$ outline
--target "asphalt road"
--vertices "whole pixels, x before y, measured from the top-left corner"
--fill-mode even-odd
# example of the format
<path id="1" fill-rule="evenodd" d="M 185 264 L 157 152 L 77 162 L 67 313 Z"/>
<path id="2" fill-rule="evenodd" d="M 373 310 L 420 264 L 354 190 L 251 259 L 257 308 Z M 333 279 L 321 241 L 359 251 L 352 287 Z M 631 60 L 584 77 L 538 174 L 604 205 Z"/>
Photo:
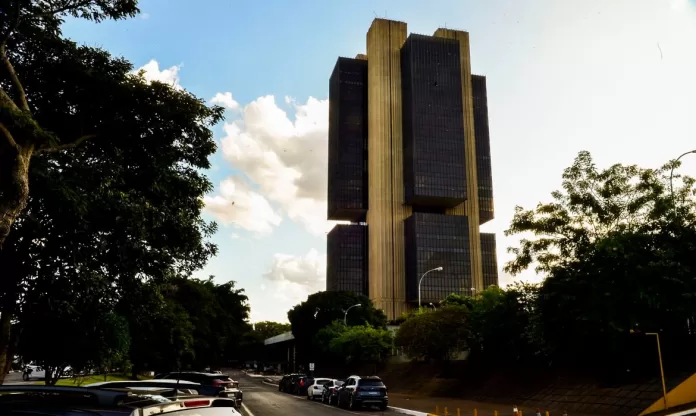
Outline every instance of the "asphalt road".
<path id="1" fill-rule="evenodd" d="M 346 416 L 350 414 L 366 416 L 372 416 L 388 414 L 394 416 L 399 414 L 389 410 L 382 412 L 375 408 L 356 411 L 341 409 L 314 401 L 310 401 L 303 397 L 279 392 L 277 386 L 264 383 L 263 379 L 250 377 L 240 372 L 227 372 L 231 377 L 240 381 L 240 389 L 244 392 L 243 400 L 242 413 L 246 416 L 314 416 L 337 415 Z"/>
<path id="2" fill-rule="evenodd" d="M 26 382 L 22 380 L 22 373 L 20 372 L 13 372 L 8 374 L 7 374 L 5 378 L 4 384 L 25 384 L 30 385 L 36 383 L 37 381 L 41 381 L 40 379 L 36 378 L 29 380 L 31 381 Z"/>

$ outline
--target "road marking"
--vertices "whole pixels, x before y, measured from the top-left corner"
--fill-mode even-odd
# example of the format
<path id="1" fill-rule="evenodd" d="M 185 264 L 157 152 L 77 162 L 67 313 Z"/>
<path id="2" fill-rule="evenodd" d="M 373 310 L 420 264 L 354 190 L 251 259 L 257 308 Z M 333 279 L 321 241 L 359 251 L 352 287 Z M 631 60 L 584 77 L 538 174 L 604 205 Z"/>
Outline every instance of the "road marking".
<path id="1" fill-rule="evenodd" d="M 241 405 L 244 410 L 248 416 L 254 416 L 254 415 L 249 409 L 246 405 L 247 404 L 242 403 Z"/>

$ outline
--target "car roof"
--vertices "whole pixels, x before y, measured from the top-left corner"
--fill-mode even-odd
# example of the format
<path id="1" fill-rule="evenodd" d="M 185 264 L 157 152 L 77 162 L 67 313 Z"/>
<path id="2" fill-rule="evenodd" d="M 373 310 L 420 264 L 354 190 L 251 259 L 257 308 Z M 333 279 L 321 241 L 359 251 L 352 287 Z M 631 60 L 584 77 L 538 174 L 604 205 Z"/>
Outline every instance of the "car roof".
<path id="1" fill-rule="evenodd" d="M 172 379 L 157 379 L 156 381 L 157 383 L 174 384 L 183 384 L 192 385 L 190 384 L 200 385 L 200 383 L 192 382 L 187 381 L 182 383 L 181 381 Z M 107 381 L 105 382 L 100 382 L 88 384 L 82 387 L 98 387 L 108 385 L 113 385 L 114 382 Z M 150 384 L 153 382 L 149 380 L 135 380 L 131 381 L 128 381 L 128 384 Z"/>

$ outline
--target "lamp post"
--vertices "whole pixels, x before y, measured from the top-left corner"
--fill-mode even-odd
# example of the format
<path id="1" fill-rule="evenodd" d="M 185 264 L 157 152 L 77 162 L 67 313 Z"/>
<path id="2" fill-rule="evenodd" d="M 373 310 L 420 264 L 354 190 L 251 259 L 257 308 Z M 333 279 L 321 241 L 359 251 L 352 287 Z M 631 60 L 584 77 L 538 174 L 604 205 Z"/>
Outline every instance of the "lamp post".
<path id="1" fill-rule="evenodd" d="M 361 304 L 356 304 L 349 307 L 349 308 L 345 310 L 344 315 L 344 325 L 348 326 L 347 325 L 347 315 L 349 310 L 355 307 L 361 307 Z"/>
<path id="2" fill-rule="evenodd" d="M 670 192 L 673 204 L 675 205 L 675 211 L 676 209 L 676 205 L 674 200 L 673 185 L 673 181 L 674 165 L 673 163 L 670 173 Z M 676 162 L 677 162 L 683 157 L 689 154 L 696 154 L 696 150 L 691 150 L 680 155 L 675 161 Z"/>
<path id="3" fill-rule="evenodd" d="M 659 361 L 661 376 L 663 394 L 664 407 L 665 411 L 668 407 L 667 400 L 667 395 L 665 379 L 664 373 L 663 362 L 661 352 L 660 342 L 658 333 L 646 333 L 646 335 L 652 336 L 656 337 L 658 357 Z"/>
<path id="4" fill-rule="evenodd" d="M 440 266 L 433 269 L 427 271 L 423 274 L 419 280 L 418 285 L 418 301 L 419 311 L 421 307 L 421 284 L 424 277 L 429 273 L 433 271 L 442 271 L 443 267 Z"/>
<path id="5" fill-rule="evenodd" d="M 435 310 L 437 310 L 437 308 L 434 303 L 430 302 L 429 305 L 430 306 Z"/>
<path id="6" fill-rule="evenodd" d="M 667 394 L 663 363 L 661 351 L 661 347 L 660 343 L 659 334 L 655 332 L 647 332 L 643 335 L 650 336 L 655 336 L 656 338 L 657 349 L 660 371 L 662 387 L 663 395 L 664 411 L 668 408 Z M 641 331 L 631 329 L 629 333 L 636 334 L 641 334 Z"/>

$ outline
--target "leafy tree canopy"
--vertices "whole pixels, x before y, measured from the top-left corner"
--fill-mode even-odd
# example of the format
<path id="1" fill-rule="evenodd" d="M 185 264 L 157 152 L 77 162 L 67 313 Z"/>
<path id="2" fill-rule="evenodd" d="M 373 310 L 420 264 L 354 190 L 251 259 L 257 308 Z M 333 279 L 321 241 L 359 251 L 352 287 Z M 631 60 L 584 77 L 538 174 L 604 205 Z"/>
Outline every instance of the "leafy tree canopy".
<path id="1" fill-rule="evenodd" d="M 353 365 L 364 363 L 380 363 L 386 360 L 391 352 L 393 344 L 393 338 L 392 334 L 389 330 L 382 328 L 377 328 L 367 325 L 358 325 L 360 326 L 343 327 L 328 344 L 331 351 L 336 357 L 342 357 L 343 361 L 348 364 Z"/>
<path id="2" fill-rule="evenodd" d="M 386 317 L 384 312 L 375 308 L 371 301 L 367 297 L 350 292 L 319 292 L 309 296 L 307 300 L 297 305 L 288 312 L 288 317 L 297 347 L 298 362 L 308 362 L 312 355 L 313 339 L 319 330 L 328 326 L 338 319 L 342 324 L 345 316 L 348 326 L 368 324 L 378 328 L 386 327 Z M 345 311 L 352 306 L 358 304 L 362 305 L 358 307 L 353 307 L 346 316 Z"/>
<path id="3" fill-rule="evenodd" d="M 67 76 L 54 86 L 54 90 L 69 95 L 73 91 L 89 85 L 100 87 L 118 84 L 118 80 L 110 80 L 108 72 L 99 72 L 99 62 L 93 62 L 77 53 L 73 43 L 60 38 L 60 25 L 65 15 L 97 21 L 132 17 L 138 12 L 136 0 L 5 0 L 0 11 L 0 63 L 3 69 L 0 73 L 0 248 L 4 243 L 14 222 L 25 208 L 29 197 L 29 168 L 32 157 L 39 152 L 54 152 L 79 145 L 85 141 L 98 136 L 99 132 L 87 130 L 92 126 L 83 124 L 83 110 L 88 110 L 92 100 L 61 106 L 53 103 L 55 109 L 67 116 L 61 120 L 62 129 L 42 118 L 36 100 L 41 101 L 41 91 L 32 90 L 28 83 L 35 75 L 40 77 L 52 71 L 55 60 L 42 60 L 46 54 L 64 61 L 66 49 L 60 46 L 73 45 L 71 60 L 74 77 L 85 76 L 84 82 L 72 84 L 75 78 Z M 26 70 L 28 60 L 42 68 L 39 74 Z M 59 77 L 68 74 L 58 71 Z M 89 91 L 101 91 L 98 87 Z"/>
<path id="4" fill-rule="evenodd" d="M 417 359 L 449 360 L 455 351 L 466 349 L 466 341 L 469 335 L 468 326 L 468 320 L 469 310 L 463 306 L 444 306 L 432 311 L 426 311 L 414 315 L 401 324 L 398 330 L 394 341 L 396 346 L 403 348 L 403 352 L 409 357 Z"/>

